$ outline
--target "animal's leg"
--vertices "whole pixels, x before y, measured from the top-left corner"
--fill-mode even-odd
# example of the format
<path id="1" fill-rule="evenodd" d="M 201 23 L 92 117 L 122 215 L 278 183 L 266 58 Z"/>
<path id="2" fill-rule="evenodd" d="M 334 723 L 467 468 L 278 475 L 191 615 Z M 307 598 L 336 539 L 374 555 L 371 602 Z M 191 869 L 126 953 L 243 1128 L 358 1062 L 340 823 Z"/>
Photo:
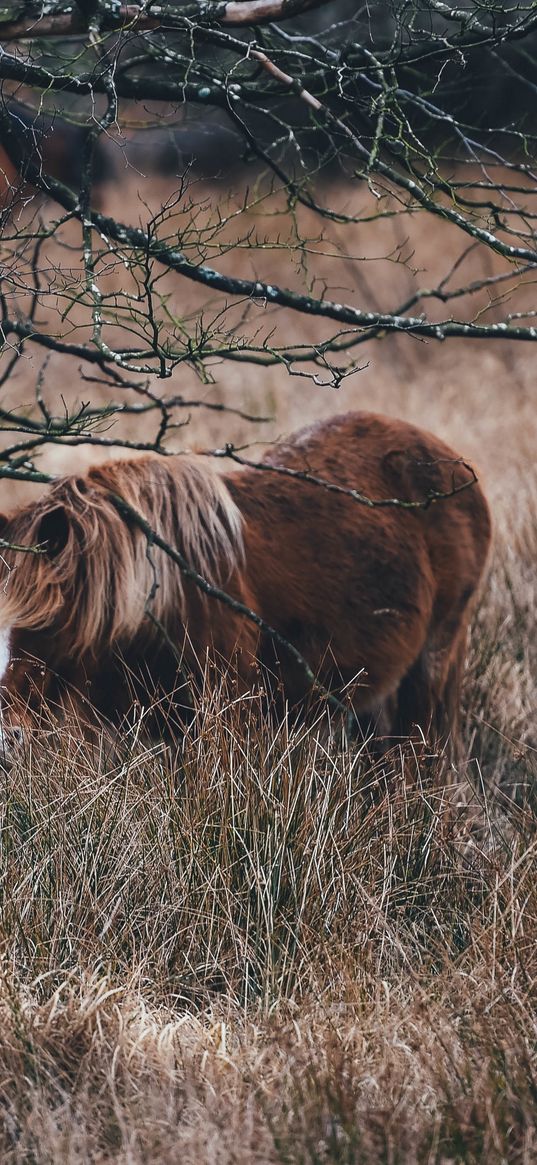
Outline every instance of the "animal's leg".
<path id="1" fill-rule="evenodd" d="M 441 642 L 429 643 L 400 683 L 397 699 L 397 711 L 394 721 L 394 731 L 401 736 L 416 736 L 416 731 L 433 745 L 447 746 L 452 760 L 460 756 L 460 704 L 461 686 L 467 639 L 467 627 L 459 627 L 455 638 L 450 640 L 444 635 Z"/>
<path id="2" fill-rule="evenodd" d="M 352 739 L 367 742 L 369 751 L 374 759 L 381 759 L 388 752 L 393 745 L 394 727 L 397 702 L 397 696 L 393 695 L 386 698 L 370 709 L 367 713 L 350 711 L 348 716 L 347 727 L 348 736 Z"/>
<path id="3" fill-rule="evenodd" d="M 460 760 L 462 753 L 461 720 L 461 698 L 462 680 L 467 646 L 468 630 L 465 624 L 460 630 L 452 646 L 444 669 L 443 682 L 436 700 L 434 730 L 439 739 L 447 740 L 450 756 L 454 763 Z"/>
<path id="4" fill-rule="evenodd" d="M 423 736 L 428 736 L 433 718 L 434 702 L 431 686 L 431 680 L 426 649 L 423 650 L 402 680 L 399 686 L 393 720 L 393 731 L 395 736 L 406 738 L 416 735 L 416 730 Z"/>

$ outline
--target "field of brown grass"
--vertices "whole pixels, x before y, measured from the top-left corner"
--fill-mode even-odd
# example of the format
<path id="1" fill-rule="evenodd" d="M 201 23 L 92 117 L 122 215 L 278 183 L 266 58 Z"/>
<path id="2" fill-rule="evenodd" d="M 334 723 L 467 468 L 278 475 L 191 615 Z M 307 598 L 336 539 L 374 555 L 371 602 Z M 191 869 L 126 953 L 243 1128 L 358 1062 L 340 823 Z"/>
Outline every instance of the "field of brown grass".
<path id="1" fill-rule="evenodd" d="M 537 416 L 532 348 L 516 344 L 424 343 L 400 336 L 363 346 L 364 368 L 333 392 L 274 368 L 262 370 L 231 364 L 215 368 L 215 386 L 200 386 L 189 369 L 175 374 L 173 389 L 274 417 L 263 427 L 197 408 L 177 442 L 211 447 L 225 440 L 263 442 L 331 412 L 363 407 L 408 418 L 434 431 L 477 465 L 496 523 L 494 556 L 472 632 L 464 694 L 465 759 L 455 773 L 443 755 L 418 760 L 409 749 L 374 762 L 363 745 L 345 742 L 337 726 L 269 729 L 246 699 L 241 707 L 208 690 L 196 721 L 177 750 L 145 743 L 138 723 L 115 760 L 83 742 L 77 724 L 44 728 L 9 775 L 0 771 L 1 894 L 0 1157 L 7 1164 L 220 1165 L 532 1165 L 537 1159 L 537 797 L 537 640 L 535 635 L 537 536 Z M 388 261 L 378 268 L 362 263 L 344 270 L 345 297 L 387 306 L 397 295 Z M 441 232 L 422 236 L 422 220 L 410 223 L 425 286 L 450 254 Z M 76 368 L 53 357 L 47 369 L 46 392 L 84 396 Z M 33 352 L 19 366 L 8 389 L 12 402 L 30 398 L 40 361 Z M 279 326 L 307 342 L 319 335 L 316 322 L 295 316 Z M 55 448 L 48 463 L 53 470 L 80 465 L 84 452 Z M 18 499 L 3 483 L 1 505 Z M 413 278 L 397 266 L 394 279 Z"/>

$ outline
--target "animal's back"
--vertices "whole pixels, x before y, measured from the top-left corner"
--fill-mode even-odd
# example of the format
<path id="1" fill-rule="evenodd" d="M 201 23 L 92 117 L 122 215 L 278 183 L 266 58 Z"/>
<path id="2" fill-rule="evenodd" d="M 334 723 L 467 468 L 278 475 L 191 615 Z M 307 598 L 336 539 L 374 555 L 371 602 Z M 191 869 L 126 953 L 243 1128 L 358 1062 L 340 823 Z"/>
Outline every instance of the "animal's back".
<path id="1" fill-rule="evenodd" d="M 489 507 L 474 470 L 461 456 L 433 434 L 404 421 L 366 412 L 353 412 L 301 429 L 287 441 L 277 443 L 263 458 L 267 465 L 280 466 L 311 475 L 356 491 L 373 502 L 388 500 L 397 503 L 390 507 L 364 505 L 353 523 L 373 533 L 376 524 L 387 538 L 391 529 L 404 538 L 417 524 L 407 520 L 417 518 L 420 531 L 424 531 L 430 553 L 439 575 L 445 572 L 452 576 L 481 575 L 491 539 L 491 524 Z"/>

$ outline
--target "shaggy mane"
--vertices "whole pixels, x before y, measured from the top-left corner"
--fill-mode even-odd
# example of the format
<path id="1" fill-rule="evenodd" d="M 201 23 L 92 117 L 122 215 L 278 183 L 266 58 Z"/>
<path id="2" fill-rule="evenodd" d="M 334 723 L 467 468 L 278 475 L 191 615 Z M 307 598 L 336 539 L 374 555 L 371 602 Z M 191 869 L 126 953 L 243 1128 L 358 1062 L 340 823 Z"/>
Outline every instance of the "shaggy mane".
<path id="1" fill-rule="evenodd" d="M 0 587 L 0 625 L 39 630 L 60 631 L 65 646 L 67 636 L 71 650 L 96 653 L 104 647 L 134 636 L 143 623 L 151 634 L 145 608 L 156 579 L 159 583 L 149 608 L 156 619 L 170 629 L 187 615 L 181 571 L 164 552 L 153 546 L 149 553 L 145 533 L 121 519 L 108 494 L 115 493 L 136 509 L 162 538 L 182 553 L 190 565 L 211 583 L 222 586 L 243 563 L 242 517 L 221 476 L 208 460 L 195 456 L 164 458 L 149 456 L 133 461 L 115 461 L 91 468 L 87 475 L 58 479 L 39 501 L 20 510 L 1 532 L 2 539 L 16 546 L 43 547 L 43 553 L 23 553 L 7 549 L 1 550 L 4 580 Z M 60 524 L 63 542 L 55 554 L 51 531 Z"/>

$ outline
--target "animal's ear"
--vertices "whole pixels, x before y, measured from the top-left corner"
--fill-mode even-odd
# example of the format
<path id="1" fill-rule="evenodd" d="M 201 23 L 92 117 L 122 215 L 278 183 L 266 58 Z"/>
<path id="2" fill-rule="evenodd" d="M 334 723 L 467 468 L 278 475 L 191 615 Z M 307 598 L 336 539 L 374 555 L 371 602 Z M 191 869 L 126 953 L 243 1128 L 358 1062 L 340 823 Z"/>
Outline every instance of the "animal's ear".
<path id="1" fill-rule="evenodd" d="M 38 528 L 36 541 L 45 551 L 49 557 L 54 558 L 60 554 L 67 544 L 69 533 L 69 519 L 64 506 L 60 505 L 44 514 Z"/>

